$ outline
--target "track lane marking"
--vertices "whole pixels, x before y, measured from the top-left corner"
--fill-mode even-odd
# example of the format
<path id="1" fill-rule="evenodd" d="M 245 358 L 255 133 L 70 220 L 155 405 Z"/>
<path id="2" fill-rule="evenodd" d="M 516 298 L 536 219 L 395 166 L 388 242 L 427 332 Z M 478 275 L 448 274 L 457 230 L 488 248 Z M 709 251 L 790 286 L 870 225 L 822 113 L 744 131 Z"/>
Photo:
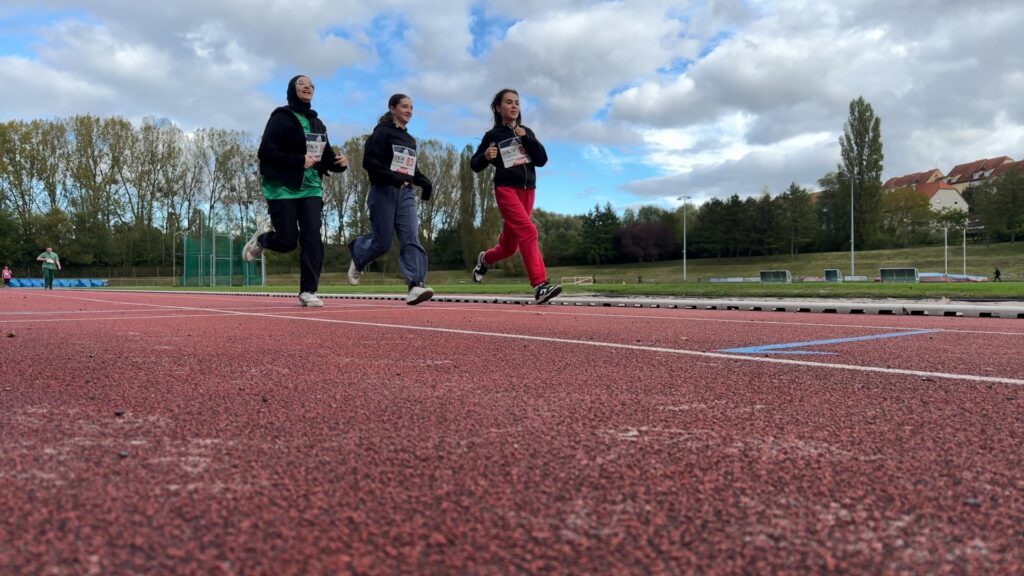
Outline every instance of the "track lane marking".
<path id="1" fill-rule="evenodd" d="M 334 319 L 314 316 L 296 316 L 272 314 L 153 304 L 143 304 L 150 307 L 213 313 L 221 312 L 230 315 L 306 321 L 390 329 L 397 329 L 521 340 L 615 349 L 732 360 L 761 363 L 873 373 L 894 374 L 916 377 L 1018 385 L 1024 385 L 1024 379 L 902 369 L 883 367 L 828 363 L 772 357 L 697 351 L 619 343 L 591 341 L 520 334 L 511 334 L 460 329 Z M 103 302 L 110 304 L 129 304 L 123 302 L 77 298 L 81 300 Z"/>
<path id="2" fill-rule="evenodd" d="M 723 349 L 717 351 L 725 353 L 748 354 L 819 354 L 824 355 L 837 353 L 808 350 L 794 350 L 794 349 L 873 340 L 928 334 L 939 332 L 939 330 L 917 330 L 912 331 L 878 334 L 855 337 L 849 337 L 821 340 L 785 343 L 754 346 Z"/>

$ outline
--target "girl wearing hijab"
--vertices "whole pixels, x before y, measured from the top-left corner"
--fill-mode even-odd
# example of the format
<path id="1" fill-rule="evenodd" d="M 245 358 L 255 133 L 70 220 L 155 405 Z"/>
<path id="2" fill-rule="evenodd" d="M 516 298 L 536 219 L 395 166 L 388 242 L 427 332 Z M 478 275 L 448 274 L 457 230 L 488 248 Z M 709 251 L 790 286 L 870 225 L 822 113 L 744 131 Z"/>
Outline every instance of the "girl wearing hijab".
<path id="1" fill-rule="evenodd" d="M 354 239 L 349 245 L 351 260 L 348 276 L 349 284 L 357 285 L 365 267 L 390 249 L 393 234 L 397 234 L 400 246 L 399 266 L 409 288 L 405 303 L 413 305 L 429 300 L 433 295 L 433 290 L 424 285 L 427 268 L 427 253 L 419 242 L 417 207 L 413 186 L 421 187 L 421 200 L 428 201 L 432 194 L 432 183 L 417 167 L 417 146 L 415 138 L 408 133 L 407 126 L 413 114 L 413 102 L 405 94 L 395 94 L 388 100 L 388 111 L 379 118 L 377 125 L 365 143 L 363 165 L 368 174 L 371 186 L 367 201 L 371 226 L 371 233 Z"/>
<path id="2" fill-rule="evenodd" d="M 328 171 L 341 173 L 349 166 L 345 155 L 336 155 L 328 140 L 325 126 L 311 107 L 314 85 L 308 77 L 299 74 L 289 81 L 287 89 L 288 105 L 276 108 L 267 122 L 258 152 L 259 168 L 262 176 L 261 189 L 267 202 L 273 230 L 256 232 L 243 248 L 243 260 L 250 261 L 261 256 L 266 249 L 283 253 L 293 251 L 298 243 L 300 251 L 300 276 L 299 301 L 301 306 L 320 307 L 324 304 L 316 295 L 323 262 L 324 251 L 320 233 L 322 224 L 322 178 Z"/>
<path id="3" fill-rule="evenodd" d="M 548 161 L 545 149 L 530 128 L 521 125 L 521 112 L 518 92 L 512 89 L 503 89 L 496 94 L 491 103 L 494 127 L 485 133 L 470 163 L 472 170 L 478 173 L 490 165 L 495 166 L 494 181 L 496 202 L 503 219 L 503 226 L 496 245 L 478 255 L 477 263 L 472 273 L 474 282 L 481 283 L 488 269 L 498 262 L 520 252 L 535 296 L 535 304 L 544 304 L 561 292 L 561 285 L 549 283 L 539 247 L 537 230 L 530 216 L 534 204 L 536 181 L 535 167 L 543 167 Z"/>

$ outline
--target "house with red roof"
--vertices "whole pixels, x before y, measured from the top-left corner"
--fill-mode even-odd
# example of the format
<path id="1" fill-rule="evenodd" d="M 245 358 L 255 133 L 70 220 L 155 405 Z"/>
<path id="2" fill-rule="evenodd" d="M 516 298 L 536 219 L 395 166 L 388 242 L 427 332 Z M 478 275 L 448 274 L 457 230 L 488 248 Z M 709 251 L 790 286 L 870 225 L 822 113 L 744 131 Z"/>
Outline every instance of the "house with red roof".
<path id="1" fill-rule="evenodd" d="M 937 167 L 929 171 L 911 174 L 899 177 L 891 178 L 884 183 L 882 187 L 885 190 L 907 187 L 913 188 L 920 184 L 931 183 L 946 177 Z"/>
<path id="2" fill-rule="evenodd" d="M 954 209 L 968 212 L 968 206 L 958 189 L 954 186 L 945 182 L 943 173 L 937 169 L 888 179 L 883 185 L 883 190 L 888 191 L 900 188 L 909 188 L 914 189 L 928 198 L 930 208 L 935 211 L 941 211 L 947 209 Z"/>
<path id="3" fill-rule="evenodd" d="M 992 171 L 990 178 L 997 178 L 1003 176 L 1009 169 L 1016 169 L 1022 173 L 1024 173 L 1024 160 L 1020 161 L 1003 163 Z"/>
<path id="4" fill-rule="evenodd" d="M 915 188 L 918 192 L 926 196 L 929 200 L 929 205 L 931 209 L 935 211 L 950 210 L 959 210 L 965 212 L 969 212 L 969 207 L 959 191 L 952 185 L 940 180 L 931 182 L 919 184 Z"/>
<path id="5" fill-rule="evenodd" d="M 975 185 L 991 177 L 999 169 L 1006 164 L 1014 163 L 1013 159 L 1007 156 L 1003 156 L 995 158 L 978 160 L 955 166 L 943 180 L 953 186 L 961 193 L 968 187 Z"/>

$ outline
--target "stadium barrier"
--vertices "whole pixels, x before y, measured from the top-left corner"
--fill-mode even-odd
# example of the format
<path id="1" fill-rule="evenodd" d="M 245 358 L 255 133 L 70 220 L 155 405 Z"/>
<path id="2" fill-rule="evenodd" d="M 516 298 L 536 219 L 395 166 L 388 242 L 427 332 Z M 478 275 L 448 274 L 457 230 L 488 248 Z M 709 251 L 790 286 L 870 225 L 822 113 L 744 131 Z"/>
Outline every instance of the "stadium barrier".
<path id="1" fill-rule="evenodd" d="M 109 281 L 105 279 L 77 278 L 56 278 L 53 282 L 54 287 L 90 288 L 95 287 L 105 287 L 109 285 Z M 41 278 L 12 278 L 10 281 L 10 287 L 33 288 L 40 288 L 44 287 L 44 280 Z"/>

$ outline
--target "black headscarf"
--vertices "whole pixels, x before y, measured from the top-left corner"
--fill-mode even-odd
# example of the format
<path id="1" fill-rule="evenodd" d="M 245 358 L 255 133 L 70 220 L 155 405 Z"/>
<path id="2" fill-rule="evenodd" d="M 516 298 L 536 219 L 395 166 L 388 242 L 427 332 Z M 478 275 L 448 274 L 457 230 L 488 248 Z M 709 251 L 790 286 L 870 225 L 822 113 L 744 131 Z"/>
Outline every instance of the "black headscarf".
<path id="1" fill-rule="evenodd" d="M 289 81 L 287 89 L 287 100 L 290 108 L 295 111 L 311 119 L 317 117 L 316 111 L 312 110 L 310 103 L 302 101 L 298 98 L 295 86 L 297 79 L 306 75 L 296 75 Z"/>

